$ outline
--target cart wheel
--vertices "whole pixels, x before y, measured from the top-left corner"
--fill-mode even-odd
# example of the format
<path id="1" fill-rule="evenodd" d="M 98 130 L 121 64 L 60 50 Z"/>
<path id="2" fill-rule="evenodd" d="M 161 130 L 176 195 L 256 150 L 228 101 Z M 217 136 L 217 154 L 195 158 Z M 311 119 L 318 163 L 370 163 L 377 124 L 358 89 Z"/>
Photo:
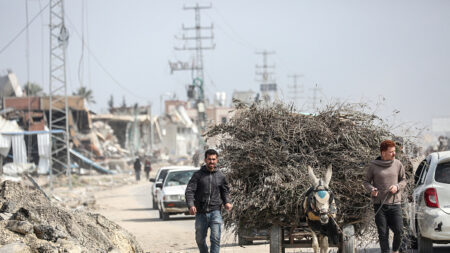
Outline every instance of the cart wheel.
<path id="1" fill-rule="evenodd" d="M 271 227 L 270 234 L 270 253 L 284 253 L 284 250 L 282 245 L 283 241 L 282 228 L 278 225 L 274 225 Z"/>
<path id="2" fill-rule="evenodd" d="M 343 234 L 342 244 L 340 248 L 342 249 L 341 253 L 355 253 L 356 251 L 355 246 L 356 242 L 355 239 L 354 226 L 352 225 L 344 225 L 343 230 Z"/>

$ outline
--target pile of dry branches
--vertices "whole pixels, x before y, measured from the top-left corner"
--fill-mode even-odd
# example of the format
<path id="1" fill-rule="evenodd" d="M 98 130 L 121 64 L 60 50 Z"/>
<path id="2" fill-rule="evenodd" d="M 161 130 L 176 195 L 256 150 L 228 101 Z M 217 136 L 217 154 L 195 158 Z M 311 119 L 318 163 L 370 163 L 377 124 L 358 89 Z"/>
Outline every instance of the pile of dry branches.
<path id="1" fill-rule="evenodd" d="M 370 197 L 363 188 L 363 181 L 366 165 L 379 155 L 379 143 L 386 139 L 396 139 L 381 119 L 374 115 L 363 112 L 366 106 L 342 105 L 329 106 L 315 115 L 307 115 L 298 113 L 292 108 L 282 104 L 265 105 L 257 104 L 250 105 L 238 104 L 233 118 L 228 122 L 211 128 L 206 134 L 208 138 L 213 137 L 220 138 L 221 164 L 229 180 L 231 194 L 234 206 L 233 211 L 224 217 L 226 227 L 237 227 L 241 226 L 263 228 L 275 224 L 290 226 L 297 224 L 300 219 L 300 210 L 305 193 L 311 185 L 307 171 L 307 165 L 313 167 L 316 175 L 323 176 L 328 165 L 332 163 L 333 173 L 330 188 L 334 192 L 338 210 L 338 223 L 343 224 L 355 224 L 356 231 L 361 235 L 373 221 L 373 213 Z M 408 165 L 406 158 L 403 154 L 399 154 L 401 160 Z M 410 177 L 411 168 L 407 168 Z"/>

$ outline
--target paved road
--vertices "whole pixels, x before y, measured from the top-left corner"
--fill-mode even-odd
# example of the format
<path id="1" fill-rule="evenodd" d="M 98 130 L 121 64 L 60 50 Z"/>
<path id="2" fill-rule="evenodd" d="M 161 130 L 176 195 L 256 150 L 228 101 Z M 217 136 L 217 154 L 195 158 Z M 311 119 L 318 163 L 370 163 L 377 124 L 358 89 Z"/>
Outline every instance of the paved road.
<path id="1" fill-rule="evenodd" d="M 192 216 L 179 215 L 173 216 L 167 221 L 163 221 L 159 219 L 158 211 L 152 209 L 152 202 L 150 192 L 151 183 L 143 181 L 135 184 L 121 187 L 102 192 L 96 194 L 97 203 L 100 208 L 98 211 L 130 232 L 135 235 L 145 252 L 149 252 L 153 253 L 158 252 L 198 252 L 195 242 L 194 235 L 194 220 Z M 224 231 L 222 235 L 222 247 L 221 252 L 228 253 L 252 253 L 269 252 L 269 244 L 263 241 L 257 242 L 253 245 L 242 247 L 238 246 L 234 235 L 228 231 Z M 450 246 L 436 247 L 434 253 L 439 253 L 450 252 Z M 370 249 L 358 250 L 360 252 L 372 253 L 379 252 L 379 248 L 374 247 Z M 314 252 L 310 249 L 290 249 L 285 252 Z M 336 252 L 335 248 L 330 252 Z"/>

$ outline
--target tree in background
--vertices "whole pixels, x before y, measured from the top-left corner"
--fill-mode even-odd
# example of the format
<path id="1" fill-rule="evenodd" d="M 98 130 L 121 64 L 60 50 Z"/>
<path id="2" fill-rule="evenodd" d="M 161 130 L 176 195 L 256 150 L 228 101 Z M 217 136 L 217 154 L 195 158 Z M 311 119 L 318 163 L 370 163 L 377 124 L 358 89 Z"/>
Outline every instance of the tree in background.
<path id="1" fill-rule="evenodd" d="M 85 88 L 87 87 L 82 86 L 75 92 L 73 92 L 73 95 L 77 96 L 81 96 L 82 97 L 90 104 L 94 104 L 96 103 L 94 99 L 92 90 L 90 89 Z"/>
<path id="2" fill-rule="evenodd" d="M 107 101 L 108 107 L 111 111 L 112 108 L 114 108 L 114 98 L 112 94 L 110 95 L 110 99 Z"/>
<path id="3" fill-rule="evenodd" d="M 44 94 L 42 87 L 39 84 L 31 82 L 27 82 L 24 86 L 23 88 L 26 95 L 29 96 L 45 96 L 45 92 Z"/>

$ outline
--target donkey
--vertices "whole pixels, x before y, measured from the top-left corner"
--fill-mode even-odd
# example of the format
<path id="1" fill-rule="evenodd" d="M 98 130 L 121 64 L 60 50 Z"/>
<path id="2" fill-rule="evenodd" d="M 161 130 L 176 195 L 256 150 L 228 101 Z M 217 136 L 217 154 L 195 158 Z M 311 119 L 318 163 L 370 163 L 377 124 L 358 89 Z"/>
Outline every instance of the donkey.
<path id="1" fill-rule="evenodd" d="M 327 169 L 327 171 L 324 179 L 318 179 L 315 175 L 312 168 L 308 165 L 308 173 L 313 186 L 307 191 L 303 205 L 303 211 L 307 221 L 307 223 L 312 235 L 312 246 L 314 253 L 318 253 L 320 247 L 320 253 L 328 253 L 329 244 L 328 243 L 328 236 L 333 235 L 333 239 L 337 238 L 337 233 L 336 224 L 330 219 L 330 215 L 334 219 L 336 215 L 336 207 L 333 193 L 328 189 L 332 174 L 332 167 L 330 163 Z"/>

